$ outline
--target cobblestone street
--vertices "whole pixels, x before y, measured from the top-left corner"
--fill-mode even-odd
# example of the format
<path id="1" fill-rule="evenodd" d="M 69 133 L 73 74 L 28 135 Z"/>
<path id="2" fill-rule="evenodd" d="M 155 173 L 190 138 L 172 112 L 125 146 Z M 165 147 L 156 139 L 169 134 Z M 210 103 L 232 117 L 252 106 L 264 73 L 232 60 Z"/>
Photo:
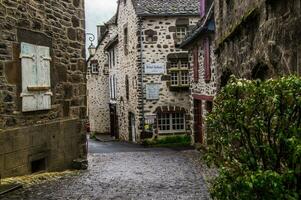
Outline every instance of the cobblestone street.
<path id="1" fill-rule="evenodd" d="M 52 181 L 19 190 L 2 197 L 3 200 L 37 200 L 41 199 L 46 200 L 95 200 L 118 199 L 122 200 L 133 199 L 142 200 L 161 199 L 165 200 L 188 199 L 209 199 L 206 187 L 200 167 L 193 162 L 193 157 L 199 154 L 192 150 L 184 151 L 165 150 L 154 150 L 130 152 L 118 152 L 89 154 L 89 169 L 80 173 L 75 176 L 67 176 L 55 181 Z"/>

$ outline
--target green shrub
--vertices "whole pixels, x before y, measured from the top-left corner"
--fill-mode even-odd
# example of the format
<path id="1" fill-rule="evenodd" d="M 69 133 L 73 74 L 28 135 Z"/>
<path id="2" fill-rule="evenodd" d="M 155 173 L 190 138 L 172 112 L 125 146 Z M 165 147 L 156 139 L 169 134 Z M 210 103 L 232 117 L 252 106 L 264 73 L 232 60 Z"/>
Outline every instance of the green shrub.
<path id="1" fill-rule="evenodd" d="M 228 84 L 215 99 L 215 106 L 212 113 L 207 117 L 208 133 L 208 148 L 207 161 L 211 161 L 221 168 L 220 176 L 216 179 L 211 191 L 213 198 L 221 199 L 298 199 L 301 195 L 301 79 L 294 76 L 263 82 L 259 81 L 239 80 L 232 77 Z"/>
<path id="2" fill-rule="evenodd" d="M 170 136 L 160 136 L 157 138 L 149 140 L 146 140 L 142 143 L 147 146 L 160 147 L 181 147 L 190 146 L 191 144 L 191 137 L 188 135 L 174 135 Z"/>
<path id="3" fill-rule="evenodd" d="M 90 132 L 89 138 L 93 140 L 96 140 L 96 134 L 94 132 Z"/>

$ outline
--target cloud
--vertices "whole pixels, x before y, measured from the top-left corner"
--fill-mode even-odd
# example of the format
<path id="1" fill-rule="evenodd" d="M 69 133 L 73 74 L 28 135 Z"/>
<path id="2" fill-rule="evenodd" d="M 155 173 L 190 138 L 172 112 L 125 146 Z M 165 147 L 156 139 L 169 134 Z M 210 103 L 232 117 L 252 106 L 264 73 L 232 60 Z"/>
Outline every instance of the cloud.
<path id="1" fill-rule="evenodd" d="M 97 31 L 96 26 L 102 24 L 107 21 L 116 13 L 117 7 L 117 0 L 85 0 L 86 23 L 86 32 L 88 33 L 92 33 L 96 36 Z M 88 47 L 89 46 L 89 42 L 87 42 Z"/>

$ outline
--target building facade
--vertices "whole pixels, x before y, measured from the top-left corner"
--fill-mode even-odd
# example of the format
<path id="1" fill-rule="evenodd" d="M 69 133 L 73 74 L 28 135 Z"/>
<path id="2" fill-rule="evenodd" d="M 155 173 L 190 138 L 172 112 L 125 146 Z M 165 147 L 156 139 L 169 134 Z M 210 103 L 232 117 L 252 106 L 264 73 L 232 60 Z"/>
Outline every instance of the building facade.
<path id="1" fill-rule="evenodd" d="M 117 101 L 118 126 L 121 139 L 133 141 L 138 141 L 146 137 L 150 137 L 152 133 L 159 134 L 190 134 L 189 119 L 190 100 L 189 97 L 189 71 L 188 52 L 182 50 L 178 47 L 186 34 L 199 20 L 198 7 L 198 0 L 174 0 L 166 2 L 155 0 L 148 1 L 144 0 L 131 0 L 133 1 L 120 0 L 118 5 L 117 18 L 118 34 L 118 57 L 119 75 L 117 79 L 117 92 L 118 96 Z"/>
<path id="2" fill-rule="evenodd" d="M 87 81 L 88 99 L 88 112 L 90 127 L 91 131 L 95 133 L 104 134 L 110 134 L 110 110 L 109 106 L 110 96 L 110 92 L 109 88 L 110 84 L 109 69 L 110 69 L 109 62 L 109 55 L 105 52 L 104 48 L 113 37 L 117 34 L 116 18 L 114 15 L 108 22 L 103 25 L 97 27 L 98 29 L 97 41 L 98 43 L 95 54 L 89 58 L 87 63 L 88 67 Z"/>
<path id="3" fill-rule="evenodd" d="M 285 74 L 300 74 L 301 48 L 301 42 L 299 38 L 300 34 L 301 21 L 300 12 L 301 4 L 300 0 L 275 1 L 265 0 L 248 0 L 241 2 L 233 0 L 226 1 L 224 0 L 215 0 L 216 37 L 216 52 L 219 65 L 222 66 L 222 74 L 221 85 L 225 84 L 230 74 L 250 79 L 265 79 Z"/>
<path id="4" fill-rule="evenodd" d="M 0 6 L 0 128 L 0 177 L 16 176 L 43 171 L 56 171 L 71 167 L 72 161 L 78 158 L 86 159 L 86 138 L 83 124 L 86 118 L 86 83 L 85 74 L 86 70 L 85 57 L 85 41 L 84 0 L 63 1 L 59 0 L 57 1 L 1 1 Z"/>
<path id="5" fill-rule="evenodd" d="M 215 47 L 214 45 L 215 35 L 214 10 L 214 5 L 213 0 L 200 0 L 200 20 L 193 30 L 185 39 L 181 44 L 181 48 L 189 50 L 191 71 L 190 75 L 191 79 L 190 89 L 191 93 L 190 95 L 191 105 L 190 113 L 191 117 L 190 123 L 193 136 L 193 143 L 206 144 L 207 135 L 206 132 L 206 115 L 212 110 L 214 97 L 217 92 L 219 73 L 214 52 Z"/>
<path id="6" fill-rule="evenodd" d="M 109 100 L 103 101 L 101 106 L 105 106 L 110 112 L 104 117 L 106 121 L 109 116 L 111 135 L 121 139 L 136 142 L 146 137 L 150 137 L 154 134 L 190 134 L 190 128 L 189 124 L 190 116 L 189 112 L 190 108 L 189 87 L 189 60 L 188 51 L 184 51 L 178 47 L 188 31 L 192 29 L 199 19 L 198 8 L 198 0 L 174 0 L 166 2 L 155 0 L 148 1 L 144 0 L 119 0 L 116 18 L 117 34 L 103 47 L 97 51 L 104 51 L 108 58 L 109 71 L 108 80 Z M 100 92 L 94 95 L 100 95 Z"/>

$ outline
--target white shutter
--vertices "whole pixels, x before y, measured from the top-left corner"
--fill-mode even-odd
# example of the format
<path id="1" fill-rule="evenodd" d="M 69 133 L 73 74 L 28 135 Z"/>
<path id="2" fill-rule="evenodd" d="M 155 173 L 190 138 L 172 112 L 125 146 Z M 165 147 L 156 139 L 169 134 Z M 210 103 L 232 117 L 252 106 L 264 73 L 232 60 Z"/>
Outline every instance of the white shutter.
<path id="1" fill-rule="evenodd" d="M 28 86 L 34 86 L 38 83 L 36 78 L 37 74 L 36 59 L 37 59 L 36 52 L 37 51 L 36 46 L 26 43 L 21 43 L 21 55 L 20 55 L 22 67 L 22 91 L 21 95 L 22 99 L 22 111 L 24 112 L 33 111 L 37 109 L 37 98 L 35 94 L 29 91 L 28 90 Z"/>
<path id="2" fill-rule="evenodd" d="M 39 87 L 43 88 L 43 90 L 39 92 L 38 99 L 38 110 L 47 110 L 51 109 L 51 98 L 52 94 L 50 88 L 51 90 L 50 71 L 50 62 L 51 60 L 50 55 L 50 51 L 49 47 L 38 46 L 38 59 L 37 78 Z"/>
<path id="3" fill-rule="evenodd" d="M 22 91 L 21 95 L 22 99 L 22 111 L 25 112 L 41 110 L 46 110 L 51 108 L 51 95 L 52 95 L 50 86 L 50 48 L 46 47 L 39 46 L 26 43 L 21 43 L 21 55 L 20 55 L 22 67 Z"/>

